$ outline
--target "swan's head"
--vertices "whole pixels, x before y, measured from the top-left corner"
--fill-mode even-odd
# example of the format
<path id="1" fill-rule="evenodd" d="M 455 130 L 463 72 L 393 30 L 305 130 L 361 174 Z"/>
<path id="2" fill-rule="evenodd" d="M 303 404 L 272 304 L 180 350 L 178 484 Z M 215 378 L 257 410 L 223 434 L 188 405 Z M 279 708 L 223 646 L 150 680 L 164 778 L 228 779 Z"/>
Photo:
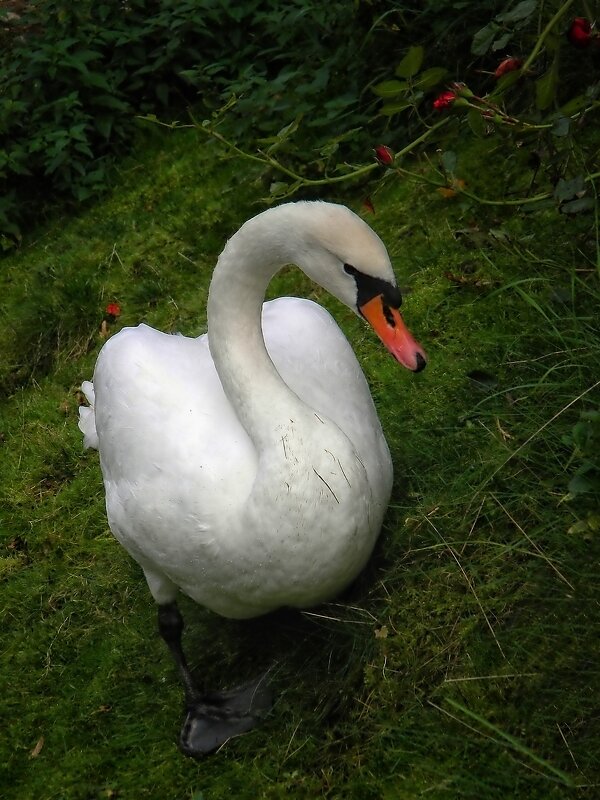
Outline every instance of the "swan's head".
<path id="1" fill-rule="evenodd" d="M 303 228 L 302 242 L 298 242 L 303 256 L 299 264 L 307 274 L 358 314 L 367 320 L 388 350 L 402 365 L 415 372 L 421 371 L 426 365 L 426 355 L 422 347 L 414 338 L 406 326 L 399 311 L 402 300 L 386 248 L 375 232 L 359 217 L 344 206 L 318 202 L 293 203 L 299 213 L 306 214 L 306 224 Z"/>

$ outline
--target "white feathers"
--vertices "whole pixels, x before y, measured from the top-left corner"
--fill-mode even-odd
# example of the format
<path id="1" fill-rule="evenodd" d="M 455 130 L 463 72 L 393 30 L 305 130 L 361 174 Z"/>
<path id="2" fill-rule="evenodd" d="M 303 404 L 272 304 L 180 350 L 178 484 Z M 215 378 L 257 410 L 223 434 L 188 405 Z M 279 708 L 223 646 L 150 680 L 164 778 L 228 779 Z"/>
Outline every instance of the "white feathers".
<path id="1" fill-rule="evenodd" d="M 98 449 L 99 445 L 98 437 L 96 429 L 94 409 L 95 397 L 93 383 L 89 381 L 83 381 L 81 388 L 89 404 L 89 407 L 83 406 L 79 406 L 79 419 L 78 426 L 84 436 L 84 447 Z"/>
<path id="2" fill-rule="evenodd" d="M 210 289 L 209 334 L 195 339 L 165 335 L 144 325 L 123 330 L 107 342 L 98 357 L 93 384 L 82 384 L 91 407 L 79 410 L 85 447 L 98 447 L 106 491 L 108 520 L 113 533 L 144 569 L 156 602 L 168 602 L 179 588 L 198 602 L 228 617 L 250 617 L 284 605 L 307 606 L 329 599 L 355 577 L 371 553 L 388 502 L 392 478 L 391 460 L 364 376 L 348 343 L 330 315 L 315 303 L 295 298 L 282 298 L 262 305 L 266 285 L 276 268 L 291 259 L 310 270 L 325 286 L 343 286 L 344 301 L 351 297 L 343 264 L 356 237 L 362 262 L 369 261 L 387 277 L 390 267 L 381 242 L 358 217 L 335 205 L 302 203 L 279 207 L 256 217 L 231 239 L 220 259 Z M 336 242 L 343 242 L 344 254 L 330 251 Z"/>

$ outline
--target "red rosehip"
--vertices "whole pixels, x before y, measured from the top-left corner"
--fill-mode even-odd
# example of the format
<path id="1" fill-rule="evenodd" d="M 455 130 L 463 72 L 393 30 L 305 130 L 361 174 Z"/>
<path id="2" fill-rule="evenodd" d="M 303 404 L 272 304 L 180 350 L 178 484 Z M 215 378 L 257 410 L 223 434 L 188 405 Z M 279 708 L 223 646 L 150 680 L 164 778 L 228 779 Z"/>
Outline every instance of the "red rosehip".
<path id="1" fill-rule="evenodd" d="M 433 102 L 433 109 L 440 111 L 450 107 L 455 101 L 457 97 L 456 92 L 451 90 L 446 90 L 439 95 Z"/>
<path id="2" fill-rule="evenodd" d="M 590 44 L 592 39 L 592 35 L 591 31 L 592 27 L 590 21 L 583 17 L 575 17 L 567 33 L 567 38 L 572 45 L 580 49 L 587 48 Z"/>
<path id="3" fill-rule="evenodd" d="M 518 58 L 508 57 L 501 62 L 497 67 L 494 73 L 494 77 L 497 79 L 510 72 L 516 70 L 520 68 L 523 62 L 522 59 Z"/>
<path id="4" fill-rule="evenodd" d="M 394 161 L 394 154 L 392 150 L 385 145 L 380 145 L 375 148 L 375 153 L 376 157 L 380 164 L 387 166 L 390 166 Z"/>
<path id="5" fill-rule="evenodd" d="M 112 302 L 107 305 L 105 310 L 107 315 L 111 317 L 118 317 L 121 313 L 121 309 L 118 303 Z"/>

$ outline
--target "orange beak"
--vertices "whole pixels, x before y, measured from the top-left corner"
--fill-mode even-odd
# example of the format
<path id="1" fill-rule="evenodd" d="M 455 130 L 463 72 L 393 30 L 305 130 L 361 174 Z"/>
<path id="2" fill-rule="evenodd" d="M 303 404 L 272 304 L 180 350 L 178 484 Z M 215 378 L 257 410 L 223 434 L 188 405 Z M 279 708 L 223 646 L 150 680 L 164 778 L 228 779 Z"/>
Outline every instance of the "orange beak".
<path id="1" fill-rule="evenodd" d="M 419 372 L 426 367 L 426 354 L 422 347 L 414 338 L 406 326 L 398 310 L 387 305 L 382 294 L 374 297 L 359 307 L 359 311 L 363 315 L 390 353 L 404 366 L 414 372 Z"/>

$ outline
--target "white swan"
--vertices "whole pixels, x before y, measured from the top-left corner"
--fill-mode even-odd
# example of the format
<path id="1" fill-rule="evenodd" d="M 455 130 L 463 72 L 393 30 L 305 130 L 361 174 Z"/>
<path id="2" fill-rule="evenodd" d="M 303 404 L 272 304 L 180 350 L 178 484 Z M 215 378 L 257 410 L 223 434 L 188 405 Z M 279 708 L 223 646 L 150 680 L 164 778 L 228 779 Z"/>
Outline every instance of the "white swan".
<path id="1" fill-rule="evenodd" d="M 345 207 L 321 202 L 298 202 L 272 208 L 247 221 L 227 243 L 214 270 L 208 301 L 208 334 L 195 339 L 164 334 L 144 325 L 124 329 L 106 342 L 99 355 L 92 383 L 82 384 L 91 407 L 80 410 L 84 443 L 99 450 L 110 530 L 143 569 L 152 594 L 159 607 L 159 629 L 179 665 L 189 711 L 179 744 L 191 755 L 209 751 L 233 734 L 249 729 L 268 698 L 257 683 L 238 692 L 202 698 L 193 685 L 181 647 L 182 620 L 175 602 L 179 589 L 209 609 L 227 617 L 248 618 L 283 606 L 308 607 L 333 598 L 365 565 L 380 530 L 393 482 L 391 459 L 365 379 L 347 340 L 326 310 L 306 299 L 282 298 L 263 304 L 266 285 L 281 266 L 292 263 L 370 322 L 388 349 L 406 366 L 416 372 L 425 366 L 425 353 L 408 332 L 398 312 L 401 298 L 384 244 L 366 223 Z"/>

